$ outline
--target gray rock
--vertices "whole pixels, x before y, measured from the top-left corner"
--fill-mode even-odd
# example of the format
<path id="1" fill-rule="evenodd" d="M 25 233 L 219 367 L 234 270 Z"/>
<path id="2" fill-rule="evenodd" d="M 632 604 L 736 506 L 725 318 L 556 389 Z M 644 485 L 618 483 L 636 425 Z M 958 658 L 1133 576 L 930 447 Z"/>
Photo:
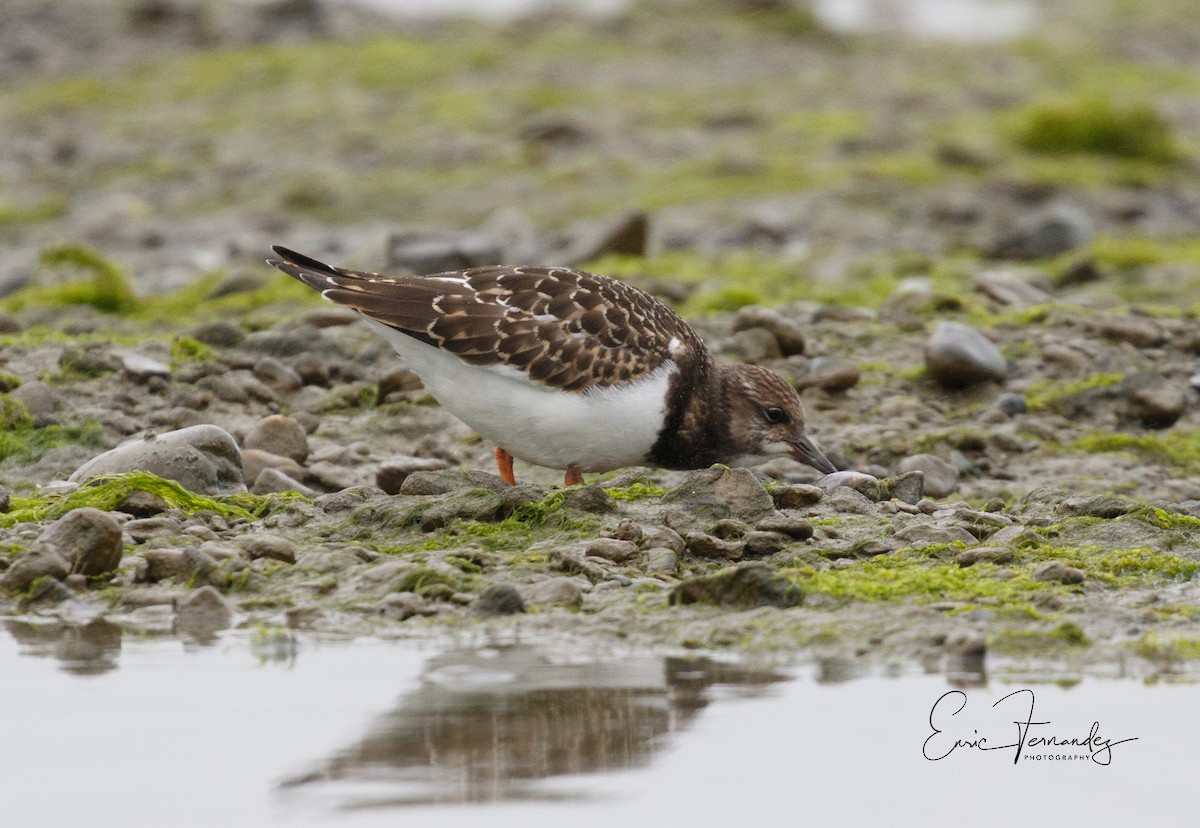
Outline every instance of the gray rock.
<path id="1" fill-rule="evenodd" d="M 494 240 L 480 234 L 464 232 L 458 233 L 434 234 L 415 232 L 398 232 L 391 235 L 387 243 L 387 265 L 389 269 L 401 268 L 420 275 L 430 274 L 500 263 L 503 259 L 503 251 Z"/>
<path id="2" fill-rule="evenodd" d="M 582 264 L 607 254 L 622 254 L 645 256 L 648 251 L 648 242 L 650 231 L 648 215 L 642 212 L 632 212 L 598 224 L 581 233 L 569 249 L 557 255 L 556 259 L 572 265 Z"/>
<path id="3" fill-rule="evenodd" d="M 760 364 L 767 361 L 780 358 L 782 354 L 777 341 L 772 333 L 762 328 L 751 328 L 735 332 L 723 350 L 740 356 L 741 361 L 752 364 Z"/>
<path id="4" fill-rule="evenodd" d="M 0 488 L 0 513 L 6 513 L 10 511 L 11 503 L 9 495 L 2 485 Z"/>
<path id="5" fill-rule="evenodd" d="M 189 593 L 176 603 L 175 631 L 201 639 L 210 638 L 216 632 L 231 627 L 234 613 L 232 606 L 214 587 L 206 585 Z"/>
<path id="6" fill-rule="evenodd" d="M 924 476 L 924 495 L 934 498 L 943 498 L 951 494 L 958 488 L 959 472 L 953 465 L 931 454 L 919 454 L 902 459 L 896 466 L 897 473 L 904 474 L 916 471 L 922 472 Z"/>
<path id="7" fill-rule="evenodd" d="M 1083 582 L 1086 576 L 1082 571 L 1056 560 L 1043 562 L 1032 572 L 1032 578 L 1037 581 L 1050 582 L 1059 582 L 1067 584 L 1078 584 Z"/>
<path id="8" fill-rule="evenodd" d="M 170 517 L 152 517 L 131 520 L 122 525 L 122 530 L 135 544 L 140 544 L 152 538 L 175 535 L 181 532 L 181 527 L 178 521 Z"/>
<path id="9" fill-rule="evenodd" d="M 400 621 L 404 621 L 414 617 L 436 615 L 438 610 L 423 597 L 411 592 L 402 592 L 388 595 L 381 601 L 380 612 L 387 618 Z"/>
<path id="10" fill-rule="evenodd" d="M 274 469 L 294 479 L 300 479 L 306 476 L 305 468 L 291 458 L 269 452 L 256 449 L 246 449 L 242 451 L 243 473 L 247 485 L 253 485 L 264 470 L 268 468 Z"/>
<path id="11" fill-rule="evenodd" d="M 667 492 L 662 499 L 662 503 L 679 505 L 700 520 L 715 521 L 730 517 L 751 522 L 774 512 L 774 501 L 752 472 L 741 468 L 715 467 L 689 472 L 679 486 Z"/>
<path id="12" fill-rule="evenodd" d="M 1078 248 L 1088 243 L 1093 234 L 1093 225 L 1086 213 L 1072 206 L 1059 204 L 1030 216 L 1011 230 L 1000 235 L 988 252 L 994 258 L 1029 260 L 1051 258 Z"/>
<path id="13" fill-rule="evenodd" d="M 35 543 L 33 548 L 40 551 L 54 552 L 68 562 L 71 572 L 91 576 L 102 575 L 114 571 L 119 566 L 122 553 L 122 534 L 120 525 L 109 514 L 93 508 L 79 508 L 69 512 L 45 530 Z"/>
<path id="14" fill-rule="evenodd" d="M 1026 403 L 1024 397 L 1018 394 L 1010 393 L 1005 393 L 996 398 L 996 407 L 1006 415 L 1010 417 L 1025 413 L 1027 409 Z"/>
<path id="15" fill-rule="evenodd" d="M 191 573 L 191 566 L 183 550 L 172 548 L 147 549 L 144 553 L 146 564 L 146 580 L 155 583 L 163 580 L 174 579 L 179 583 L 185 582 Z"/>
<path id="16" fill-rule="evenodd" d="M 961 657 L 966 656 L 982 656 L 986 649 L 986 640 L 984 634 L 971 629 L 960 629 L 952 632 L 946 637 L 943 645 L 945 650 L 952 655 Z"/>
<path id="17" fill-rule="evenodd" d="M 25 405 L 32 417 L 36 421 L 62 411 L 68 407 L 66 401 L 46 383 L 37 380 L 27 382 L 10 392 L 10 396 Z"/>
<path id="18" fill-rule="evenodd" d="M 177 482 L 190 491 L 208 495 L 219 495 L 245 491 L 241 453 L 232 437 L 225 430 L 213 425 L 198 425 L 158 435 L 151 434 L 141 439 L 125 443 L 96 457 L 76 470 L 70 477 L 70 481 L 80 483 L 98 476 L 136 471 L 146 471 Z"/>
<path id="19" fill-rule="evenodd" d="M 587 555 L 599 557 L 619 563 L 625 563 L 637 557 L 640 553 L 638 545 L 632 541 L 613 538 L 598 538 L 588 543 L 585 548 Z"/>
<path id="20" fill-rule="evenodd" d="M 760 606 L 772 606 L 784 608 L 800 605 L 803 597 L 802 589 L 764 563 L 755 561 L 740 564 L 710 575 L 691 578 L 674 588 L 670 593 L 669 600 L 672 605 L 686 605 L 696 603 L 703 603 L 735 608 L 748 608 Z"/>
<path id="21" fill-rule="evenodd" d="M 202 343 L 216 347 L 232 347 L 240 344 L 245 337 L 245 333 L 240 326 L 230 322 L 219 321 L 199 325 L 189 330 L 188 336 Z"/>
<path id="22" fill-rule="evenodd" d="M 908 504 L 915 505 L 921 501 L 924 496 L 925 482 L 924 472 L 919 470 L 912 470 L 893 477 L 885 478 L 880 480 L 881 499 L 894 499 Z"/>
<path id="23" fill-rule="evenodd" d="M 474 614 L 484 616 L 497 616 L 521 613 L 525 612 L 525 603 L 519 591 L 513 586 L 506 584 L 493 584 L 485 589 L 471 605 L 471 609 Z"/>
<path id="24" fill-rule="evenodd" d="M 461 491 L 480 488 L 495 492 L 499 492 L 512 488 L 497 475 L 473 470 L 447 469 L 439 471 L 421 471 L 410 473 L 402 483 L 399 493 L 405 495 L 438 495 L 456 491 Z"/>
<path id="25" fill-rule="evenodd" d="M 1134 315 L 1107 315 L 1090 318 L 1087 322 L 1088 329 L 1098 335 L 1117 342 L 1128 343 L 1140 348 L 1158 347 L 1166 343 L 1169 338 L 1160 323 L 1150 317 Z"/>
<path id="26" fill-rule="evenodd" d="M 301 464 L 308 458 L 310 451 L 305 430 L 298 421 L 286 415 L 272 415 L 262 419 L 251 428 L 243 441 L 243 448 L 258 450 L 289 458 Z"/>
<path id="27" fill-rule="evenodd" d="M 1121 384 L 1121 392 L 1125 401 L 1127 416 L 1148 428 L 1167 428 L 1175 424 L 1186 411 L 1187 395 L 1183 389 L 1159 375 L 1148 372 L 1136 372 L 1125 377 Z"/>
<path id="28" fill-rule="evenodd" d="M 526 605 L 560 604 L 570 606 L 580 606 L 583 596 L 583 591 L 578 578 L 563 576 L 558 576 L 522 586 L 519 590 L 522 599 Z"/>
<path id="29" fill-rule="evenodd" d="M 786 357 L 800 355 L 805 352 L 806 342 L 803 330 L 799 324 L 778 311 L 754 305 L 741 308 L 734 317 L 733 328 L 734 332 L 757 328 L 766 330 L 772 335 L 782 356 Z"/>
<path id="30" fill-rule="evenodd" d="M 768 532 L 780 533 L 796 540 L 805 540 L 813 536 L 814 528 L 810 521 L 797 513 L 790 511 L 779 511 L 760 520 L 755 526 L 756 530 Z"/>
<path id="31" fill-rule="evenodd" d="M 71 566 L 65 557 L 51 550 L 34 550 L 26 553 L 17 559 L 0 577 L 0 587 L 11 592 L 25 592 L 37 581 L 44 578 L 59 580 L 65 579 L 70 574 Z"/>
<path id="32" fill-rule="evenodd" d="M 925 349 L 925 364 L 930 377 L 946 388 L 958 389 L 989 381 L 1004 382 L 1008 374 L 1008 364 L 995 344 L 973 328 L 957 322 L 941 321 L 927 342 Z"/>
<path id="33" fill-rule="evenodd" d="M 376 485 L 391 495 L 399 494 L 406 479 L 415 472 L 424 471 L 437 471 L 446 469 L 449 465 L 446 461 L 439 458 L 427 458 L 408 456 L 397 456 L 386 459 L 382 462 L 376 474 Z"/>
<path id="34" fill-rule="evenodd" d="M 746 533 L 742 539 L 744 554 L 755 556 L 763 556 L 772 554 L 785 548 L 795 542 L 794 538 L 781 532 L 771 531 L 754 530 Z"/>
<path id="35" fill-rule="evenodd" d="M 275 534 L 256 533 L 241 536 L 235 539 L 234 543 L 245 552 L 250 559 L 266 558 L 292 564 L 296 562 L 295 546 L 288 540 Z"/>
<path id="36" fill-rule="evenodd" d="M 816 485 L 823 491 L 828 494 L 839 488 L 849 488 L 861 494 L 869 500 L 876 501 L 880 498 L 879 480 L 871 475 L 853 471 L 842 471 L 826 475 L 818 480 Z"/>
<path id="37" fill-rule="evenodd" d="M 802 372 L 794 378 L 796 387 L 801 389 L 815 387 L 830 393 L 842 393 L 858 384 L 860 377 L 860 368 L 854 361 L 839 357 L 818 357 L 809 361 Z"/>
<path id="38" fill-rule="evenodd" d="M 1013 308 L 1024 308 L 1053 301 L 1050 294 L 1009 270 L 991 269 L 978 274 L 974 280 L 975 288 L 1000 304 Z"/>
<path id="39" fill-rule="evenodd" d="M 295 492 L 309 498 L 316 498 L 320 493 L 275 468 L 266 468 L 259 473 L 251 488 L 252 493 L 258 495 L 287 492 Z"/>
<path id="40" fill-rule="evenodd" d="M 125 373 L 135 380 L 144 381 L 157 377 L 165 379 L 170 377 L 171 373 L 170 368 L 159 361 L 147 356 L 136 353 L 128 353 L 120 356 Z"/>
<path id="41" fill-rule="evenodd" d="M 677 574 L 679 565 L 677 551 L 663 547 L 651 547 L 645 551 L 645 570 L 650 574 L 662 577 L 672 577 Z"/>
<path id="42" fill-rule="evenodd" d="M 295 391 L 302 387 L 303 381 L 299 373 L 290 366 L 271 356 L 263 356 L 254 365 L 252 371 L 255 377 L 269 386 L 286 392 Z"/>
<path id="43" fill-rule="evenodd" d="M 685 548 L 685 543 L 682 536 L 671 528 L 664 526 L 653 525 L 643 527 L 640 542 L 644 548 L 663 547 L 670 549 L 677 554 L 682 554 Z"/>
<path id="44" fill-rule="evenodd" d="M 824 492 L 820 487 L 807 484 L 794 484 L 776 488 L 772 494 L 778 509 L 796 509 L 815 505 L 821 501 L 824 496 Z"/>
<path id="45" fill-rule="evenodd" d="M 1008 548 L 996 546 L 982 546 L 963 551 L 956 557 L 956 561 L 960 567 L 969 567 L 979 563 L 994 563 L 999 564 L 1012 562 L 1015 558 L 1014 553 Z"/>
<path id="46" fill-rule="evenodd" d="M 978 539 L 965 529 L 958 527 L 948 527 L 940 526 L 930 523 L 914 523 L 901 529 L 894 534 L 895 539 L 909 545 L 916 546 L 922 546 L 934 544 L 946 544 L 961 542 L 972 546 L 978 543 Z"/>
<path id="47" fill-rule="evenodd" d="M 736 560 L 741 558 L 746 544 L 740 541 L 724 540 L 702 532 L 690 532 L 685 535 L 686 550 L 690 554 L 699 558 L 723 560 Z"/>

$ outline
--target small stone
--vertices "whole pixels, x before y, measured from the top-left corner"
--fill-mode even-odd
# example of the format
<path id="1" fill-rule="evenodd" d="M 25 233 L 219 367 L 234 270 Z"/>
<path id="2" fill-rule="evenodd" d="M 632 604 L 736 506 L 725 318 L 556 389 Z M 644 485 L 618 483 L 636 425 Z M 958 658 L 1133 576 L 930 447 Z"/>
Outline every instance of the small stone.
<path id="1" fill-rule="evenodd" d="M 321 493 L 294 479 L 278 469 L 272 468 L 265 468 L 258 475 L 251 488 L 251 492 L 256 495 L 263 495 L 275 493 L 295 492 L 311 499 L 316 498 Z"/>
<path id="2" fill-rule="evenodd" d="M 255 377 L 269 386 L 286 392 L 300 389 L 303 384 L 300 374 L 293 368 L 274 357 L 264 356 L 254 364 L 252 371 Z"/>
<path id="3" fill-rule="evenodd" d="M 960 567 L 969 567 L 979 563 L 991 563 L 1000 564 L 1012 562 L 1015 558 L 1014 552 L 1006 548 L 994 546 L 983 546 L 963 551 L 957 556 L 956 561 Z"/>
<path id="4" fill-rule="evenodd" d="M 1005 382 L 1008 374 L 1008 365 L 996 345 L 975 329 L 957 322 L 941 321 L 927 342 L 925 349 L 925 362 L 928 373 L 936 382 L 949 389 L 959 389 L 985 382 Z"/>
<path id="5" fill-rule="evenodd" d="M 0 513 L 6 513 L 10 511 L 11 505 L 10 497 L 5 489 L 0 485 Z"/>
<path id="6" fill-rule="evenodd" d="M 750 521 L 763 517 L 774 511 L 774 502 L 753 473 L 746 469 L 717 467 L 689 472 L 680 485 L 666 493 L 661 503 L 678 505 L 697 519 L 715 521 L 725 518 L 734 518 Z"/>
<path id="7" fill-rule="evenodd" d="M 61 580 L 66 578 L 70 572 L 71 566 L 64 556 L 50 550 L 36 550 L 22 554 L 0 577 L 0 586 L 11 592 L 26 592 L 34 582 L 46 578 Z"/>
<path id="8" fill-rule="evenodd" d="M 250 559 L 266 558 L 292 564 L 296 562 L 295 547 L 291 542 L 281 536 L 270 534 L 249 534 L 236 538 L 234 543 L 246 553 Z"/>
<path id="9" fill-rule="evenodd" d="M 1032 578 L 1037 581 L 1050 582 L 1059 582 L 1067 584 L 1078 584 L 1083 582 L 1086 576 L 1082 571 L 1056 560 L 1045 562 L 1036 567 L 1032 574 Z"/>
<path id="10" fill-rule="evenodd" d="M 1011 230 L 999 236 L 987 254 L 991 257 L 1020 260 L 1048 259 L 1081 247 L 1089 241 L 1093 234 L 1093 225 L 1086 213 L 1078 208 L 1060 203 L 1032 215 Z"/>
<path id="11" fill-rule="evenodd" d="M 643 527 L 640 542 L 644 548 L 663 547 L 670 549 L 677 554 L 682 554 L 685 549 L 685 543 L 682 536 L 674 530 L 665 526 L 652 525 Z"/>
<path id="12" fill-rule="evenodd" d="M 473 470 L 446 469 L 438 471 L 419 471 L 410 473 L 402 483 L 399 493 L 403 495 L 439 495 L 457 491 L 463 491 L 482 488 L 494 492 L 502 492 L 512 488 L 497 475 Z"/>
<path id="13" fill-rule="evenodd" d="M 756 328 L 768 331 L 775 340 L 780 354 L 785 357 L 805 354 L 806 342 L 803 330 L 800 325 L 778 311 L 755 305 L 740 308 L 734 318 L 733 327 L 734 332 Z"/>
<path id="14" fill-rule="evenodd" d="M 974 280 L 975 288 L 1000 304 L 1010 308 L 1026 308 L 1052 301 L 1050 294 L 1015 273 L 1008 270 L 991 269 L 978 274 Z"/>
<path id="15" fill-rule="evenodd" d="M 106 513 L 94 508 L 79 508 L 69 512 L 44 531 L 34 544 L 34 548 L 51 551 L 68 561 L 71 572 L 91 576 L 102 575 L 116 570 L 120 563 L 122 552 L 122 529 L 113 518 Z"/>
<path id="16" fill-rule="evenodd" d="M 774 490 L 773 495 L 777 509 L 796 509 L 816 505 L 822 500 L 824 493 L 820 487 L 807 484 L 793 484 L 780 487 Z"/>
<path id="17" fill-rule="evenodd" d="M 177 631 L 199 638 L 208 638 L 218 631 L 228 628 L 232 623 L 234 613 L 231 605 L 214 586 L 205 585 L 191 592 L 177 602 L 175 624 Z"/>
<path id="18" fill-rule="evenodd" d="M 728 342 L 727 350 L 739 356 L 744 363 L 758 364 L 779 358 L 783 355 L 773 334 L 762 328 L 748 328 L 734 333 Z"/>
<path id="19" fill-rule="evenodd" d="M 259 450 L 286 457 L 302 464 L 308 458 L 310 451 L 305 430 L 295 419 L 284 415 L 271 415 L 261 420 L 251 428 L 243 441 L 243 448 Z"/>
<path id="20" fill-rule="evenodd" d="M 381 614 L 387 618 L 400 621 L 404 621 L 410 618 L 435 615 L 438 611 L 425 598 L 412 592 L 391 593 L 383 598 L 380 608 Z"/>
<path id="21" fill-rule="evenodd" d="M 755 561 L 742 563 L 711 575 L 692 578 L 674 588 L 670 593 L 669 602 L 673 605 L 686 605 L 696 603 L 705 603 L 728 607 L 747 608 L 759 606 L 792 607 L 802 603 L 802 589 L 764 563 Z"/>
<path id="22" fill-rule="evenodd" d="M 986 640 L 984 634 L 971 629 L 960 629 L 952 632 L 947 636 L 943 644 L 944 649 L 952 655 L 961 657 L 968 656 L 982 656 L 986 650 Z"/>
<path id="23" fill-rule="evenodd" d="M 885 478 L 880 480 L 881 499 L 890 498 L 915 506 L 924 497 L 925 481 L 924 472 L 918 469 L 901 473 L 894 477 Z"/>
<path id="24" fill-rule="evenodd" d="M 232 347 L 240 344 L 245 337 L 245 332 L 236 324 L 224 321 L 200 324 L 187 332 L 189 337 L 209 346 L 220 347 Z"/>
<path id="25" fill-rule="evenodd" d="M 171 548 L 148 549 L 144 553 L 147 566 L 146 571 L 146 581 L 155 582 L 174 578 L 179 584 L 185 582 L 191 573 L 191 567 L 187 557 L 182 550 Z"/>
<path id="26" fill-rule="evenodd" d="M 525 604 L 519 592 L 515 587 L 505 584 L 493 584 L 485 589 L 470 607 L 476 615 L 489 616 L 495 616 L 521 613 L 525 612 Z"/>
<path id="27" fill-rule="evenodd" d="M 768 532 L 780 533 L 797 540 L 805 540 L 813 536 L 814 530 L 812 523 L 807 519 L 792 511 L 780 511 L 759 521 L 755 526 L 756 530 Z"/>
<path id="28" fill-rule="evenodd" d="M 933 498 L 943 498 L 953 493 L 958 488 L 959 472 L 953 465 L 933 455 L 927 454 L 919 454 L 902 459 L 896 466 L 897 473 L 902 474 L 918 471 L 924 474 L 923 493 Z"/>
<path id="29" fill-rule="evenodd" d="M 745 554 L 756 556 L 770 555 L 785 548 L 795 542 L 794 538 L 781 532 L 755 530 L 747 533 L 742 539 Z"/>
<path id="30" fill-rule="evenodd" d="M 120 356 L 125 373 L 131 378 L 143 382 L 153 378 L 168 379 L 171 374 L 170 368 L 159 361 L 141 354 L 131 353 Z"/>
<path id="31" fill-rule="evenodd" d="M 588 262 L 607 254 L 624 254 L 644 257 L 648 251 L 648 242 L 650 231 L 650 220 L 647 214 L 639 211 L 625 214 L 593 226 L 589 232 L 581 233 L 568 250 L 557 255 L 556 260 L 572 265 Z"/>
<path id="32" fill-rule="evenodd" d="M 66 409 L 67 404 L 63 397 L 45 383 L 40 381 L 29 381 L 10 392 L 10 396 L 23 404 L 36 422 Z"/>
<path id="33" fill-rule="evenodd" d="M 116 506 L 116 510 L 137 518 L 149 518 L 168 510 L 169 506 L 164 499 L 154 493 L 141 490 L 137 490 L 130 493 Z"/>
<path id="34" fill-rule="evenodd" d="M 933 544 L 949 544 L 960 542 L 973 546 L 978 543 L 977 538 L 965 529 L 958 527 L 948 527 L 940 526 L 930 523 L 914 523 L 901 529 L 893 534 L 895 539 L 909 545 L 916 546 L 925 546 Z"/>
<path id="35" fill-rule="evenodd" d="M 1187 405 L 1187 396 L 1184 390 L 1159 375 L 1148 372 L 1136 372 L 1125 377 L 1121 384 L 1121 389 L 1126 405 L 1126 415 L 1148 428 L 1162 429 L 1174 425 L 1185 412 Z"/>
<path id="36" fill-rule="evenodd" d="M 679 563 L 677 554 L 674 550 L 663 547 L 651 547 L 645 551 L 645 570 L 650 574 L 662 577 L 675 576 L 678 572 Z"/>
<path id="37" fill-rule="evenodd" d="M 519 592 L 525 605 L 560 604 L 570 606 L 579 606 L 582 602 L 583 590 L 577 577 L 557 576 L 520 587 Z"/>
<path id="38" fill-rule="evenodd" d="M 997 408 L 1007 416 L 1011 417 L 1026 413 L 1027 407 L 1024 397 L 1018 394 L 1006 392 L 997 397 L 995 404 Z"/>
<path id="39" fill-rule="evenodd" d="M 392 269 L 401 268 L 420 275 L 467 269 L 472 267 L 497 264 L 503 260 L 503 251 L 495 241 L 483 235 L 468 232 L 437 234 L 414 232 L 398 232 L 392 234 L 387 243 L 387 268 Z"/>
<path id="40" fill-rule="evenodd" d="M 826 475 L 817 481 L 817 486 L 827 494 L 843 487 L 852 489 L 870 500 L 877 501 L 880 496 L 879 481 L 874 476 L 854 471 L 842 471 Z"/>
<path id="41" fill-rule="evenodd" d="M 245 449 L 242 453 L 244 479 L 248 485 L 253 485 L 265 469 L 270 468 L 277 470 L 295 479 L 300 479 L 306 475 L 305 468 L 291 458 L 258 449 Z"/>
<path id="42" fill-rule="evenodd" d="M 804 369 L 795 379 L 796 388 L 800 389 L 815 387 L 830 393 L 842 393 L 858 384 L 861 373 L 858 364 L 851 360 L 839 357 L 817 357 L 807 362 Z"/>
<path id="43" fill-rule="evenodd" d="M 152 538 L 175 535 L 181 531 L 181 527 L 178 521 L 170 517 L 151 517 L 131 520 L 122 525 L 122 531 L 136 544 L 140 544 Z"/>
<path id="44" fill-rule="evenodd" d="M 1087 324 L 1091 331 L 1105 338 L 1122 343 L 1128 343 L 1140 348 L 1158 347 L 1166 343 L 1168 338 L 1161 324 L 1149 317 L 1133 315 L 1112 315 L 1090 318 Z"/>
<path id="45" fill-rule="evenodd" d="M 412 473 L 422 471 L 437 471 L 447 469 L 449 465 L 446 461 L 439 458 L 426 458 L 402 455 L 389 458 L 381 463 L 376 475 L 376 485 L 390 495 L 399 494 L 405 481 Z"/>
<path id="46" fill-rule="evenodd" d="M 616 504 L 612 497 L 601 486 L 593 484 L 567 488 L 563 495 L 563 507 L 593 514 L 605 514 L 615 511 Z"/>
<path id="47" fill-rule="evenodd" d="M 687 551 L 698 558 L 736 560 L 741 558 L 744 550 L 744 542 L 722 540 L 714 536 L 699 532 L 689 532 L 684 537 Z"/>
<path id="48" fill-rule="evenodd" d="M 71 482 L 80 483 L 98 476 L 136 471 L 146 471 L 176 482 L 190 491 L 208 495 L 222 495 L 245 491 L 241 453 L 232 437 L 225 430 L 213 425 L 199 425 L 127 442 L 98 456 L 77 469 L 70 477 Z"/>
<path id="49" fill-rule="evenodd" d="M 613 538 L 599 538 L 588 543 L 585 548 L 587 555 L 604 558 L 619 563 L 625 563 L 637 557 L 640 553 L 638 545 L 632 541 Z"/>

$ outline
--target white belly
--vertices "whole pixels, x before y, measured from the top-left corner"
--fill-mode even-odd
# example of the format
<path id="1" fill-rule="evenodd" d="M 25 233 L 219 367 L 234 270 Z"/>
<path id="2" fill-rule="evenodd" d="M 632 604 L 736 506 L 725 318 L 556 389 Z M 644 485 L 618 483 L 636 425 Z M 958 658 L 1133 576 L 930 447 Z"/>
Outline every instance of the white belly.
<path id="1" fill-rule="evenodd" d="M 649 376 L 636 382 L 579 393 L 567 393 L 530 383 L 520 371 L 507 366 L 472 367 L 454 356 L 372 320 L 365 320 L 390 343 L 439 403 L 482 436 L 522 460 L 558 470 L 575 464 L 583 471 L 605 471 L 644 463 L 661 430 L 669 381 L 677 369 L 670 360 Z"/>

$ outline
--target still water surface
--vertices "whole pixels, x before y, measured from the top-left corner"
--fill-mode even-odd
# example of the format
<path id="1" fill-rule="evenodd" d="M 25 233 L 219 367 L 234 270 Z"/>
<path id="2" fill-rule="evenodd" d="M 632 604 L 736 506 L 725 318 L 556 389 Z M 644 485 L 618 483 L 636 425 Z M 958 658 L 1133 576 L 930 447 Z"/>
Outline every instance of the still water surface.
<path id="1" fill-rule="evenodd" d="M 851 825 L 1196 824 L 1195 781 L 1200 691 L 1189 683 L 1085 678 L 1074 685 L 975 677 L 964 682 L 910 668 L 882 671 L 837 661 L 780 668 L 702 656 L 579 652 L 530 642 L 491 646 L 370 639 L 343 641 L 237 632 L 202 645 L 168 638 L 130 637 L 103 620 L 81 627 L 7 621 L 0 627 L 0 794 L 5 824 L 28 826 L 512 825 L 630 826 Z M 935 762 L 950 737 L 987 735 L 994 746 L 1013 743 L 1016 720 L 1050 721 L 1028 732 L 1084 739 L 1098 721 L 1098 740 L 1124 741 L 1092 761 L 1093 748 L 1027 748 L 1025 755 L 1070 755 L 1071 760 L 1014 759 L 1015 750 L 958 750 Z M 949 691 L 933 715 L 946 736 L 931 738 L 931 708 Z M 1036 716 L 1024 715 L 1034 695 Z"/>

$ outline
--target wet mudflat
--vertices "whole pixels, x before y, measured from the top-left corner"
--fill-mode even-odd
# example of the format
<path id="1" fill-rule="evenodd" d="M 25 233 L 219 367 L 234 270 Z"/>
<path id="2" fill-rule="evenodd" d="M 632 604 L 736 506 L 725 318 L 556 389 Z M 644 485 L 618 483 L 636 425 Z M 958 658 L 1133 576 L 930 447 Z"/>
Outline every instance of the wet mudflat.
<path id="1" fill-rule="evenodd" d="M 943 664 L 862 669 L 838 660 L 785 664 L 683 653 L 593 652 L 560 641 L 336 639 L 241 632 L 203 643 L 129 636 L 103 622 L 72 628 L 8 621 L 0 638 L 0 728 L 9 747 L 1 764 L 7 813 L 15 824 L 149 825 L 422 824 L 716 825 L 792 816 L 826 825 L 886 819 L 892 824 L 939 824 L 968 815 L 975 825 L 1013 824 L 1014 814 L 1056 815 L 1077 824 L 1096 819 L 1182 824 L 1188 777 L 1186 722 L 1196 694 L 1193 683 L 1105 676 L 950 673 Z M 954 739 L 983 736 L 997 750 L 951 749 Z M 1015 760 L 1016 721 L 1029 721 L 1021 756 Z"/>

